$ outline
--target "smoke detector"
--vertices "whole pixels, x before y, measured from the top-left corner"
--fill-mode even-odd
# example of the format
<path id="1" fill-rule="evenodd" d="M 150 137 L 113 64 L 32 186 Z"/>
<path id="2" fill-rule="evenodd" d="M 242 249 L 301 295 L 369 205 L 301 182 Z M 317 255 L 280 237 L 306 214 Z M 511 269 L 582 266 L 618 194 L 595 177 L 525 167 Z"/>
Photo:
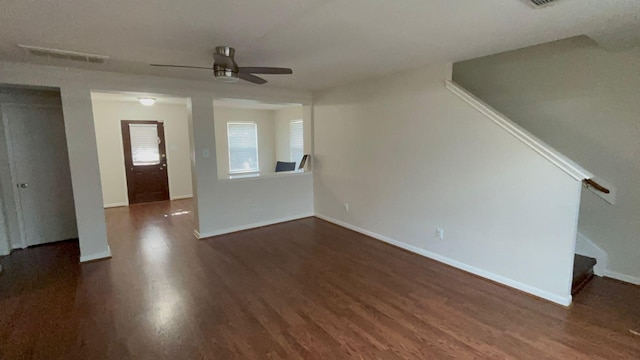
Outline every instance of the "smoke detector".
<path id="1" fill-rule="evenodd" d="M 524 1 L 531 6 L 535 8 L 543 8 L 551 5 L 557 2 L 559 0 L 522 0 Z"/>
<path id="2" fill-rule="evenodd" d="M 58 59 L 68 60 L 82 62 L 97 64 L 103 64 L 108 60 L 108 56 L 78 52 L 58 49 L 47 48 L 20 44 L 18 46 L 24 50 L 28 55 Z"/>

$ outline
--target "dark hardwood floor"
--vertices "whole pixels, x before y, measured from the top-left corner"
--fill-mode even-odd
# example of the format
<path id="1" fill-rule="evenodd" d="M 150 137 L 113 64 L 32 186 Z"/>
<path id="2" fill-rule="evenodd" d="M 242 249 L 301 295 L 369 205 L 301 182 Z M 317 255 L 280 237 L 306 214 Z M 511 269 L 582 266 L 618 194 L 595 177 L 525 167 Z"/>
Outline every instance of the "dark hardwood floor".
<path id="1" fill-rule="evenodd" d="M 107 221 L 113 259 L 78 265 L 78 243 L 66 242 L 22 250 L 0 260 L 5 272 L 0 277 L 0 359 L 429 359 L 640 359 L 640 338 L 629 330 L 640 331 L 640 288 L 597 277 L 574 297 L 574 305 L 568 310 L 314 218 L 310 218 L 199 241 L 192 237 L 191 201 L 176 201 L 107 210 Z"/>

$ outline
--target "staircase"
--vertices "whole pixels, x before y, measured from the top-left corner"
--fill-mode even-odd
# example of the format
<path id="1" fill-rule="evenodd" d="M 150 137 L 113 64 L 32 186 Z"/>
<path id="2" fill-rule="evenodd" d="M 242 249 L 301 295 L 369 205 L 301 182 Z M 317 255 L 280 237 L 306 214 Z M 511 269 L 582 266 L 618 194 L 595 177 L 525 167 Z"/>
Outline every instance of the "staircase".
<path id="1" fill-rule="evenodd" d="M 572 287 L 571 294 L 573 295 L 580 291 L 593 277 L 594 275 L 593 269 L 597 262 L 596 259 L 576 254 L 574 258 Z"/>

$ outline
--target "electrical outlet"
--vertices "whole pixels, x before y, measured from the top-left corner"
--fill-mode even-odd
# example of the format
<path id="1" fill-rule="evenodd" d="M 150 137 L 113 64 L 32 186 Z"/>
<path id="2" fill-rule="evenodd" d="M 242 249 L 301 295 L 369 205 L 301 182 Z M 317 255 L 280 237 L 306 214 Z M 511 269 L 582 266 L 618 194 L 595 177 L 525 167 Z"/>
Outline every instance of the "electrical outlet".
<path id="1" fill-rule="evenodd" d="M 345 210 L 348 212 L 349 212 L 349 204 L 348 203 L 344 203 Z"/>
<path id="2" fill-rule="evenodd" d="M 443 240 L 444 238 L 444 229 L 442 228 L 436 228 L 436 237 L 439 239 Z"/>

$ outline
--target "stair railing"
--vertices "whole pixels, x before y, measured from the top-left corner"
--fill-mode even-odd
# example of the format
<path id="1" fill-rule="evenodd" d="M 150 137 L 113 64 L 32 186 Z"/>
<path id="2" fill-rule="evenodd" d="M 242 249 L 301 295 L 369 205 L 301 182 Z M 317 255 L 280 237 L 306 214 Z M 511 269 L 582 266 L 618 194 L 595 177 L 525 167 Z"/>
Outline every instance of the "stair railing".
<path id="1" fill-rule="evenodd" d="M 599 184 L 592 179 L 585 179 L 584 182 L 587 187 L 589 187 L 589 186 L 597 190 L 606 194 L 610 194 L 610 190 Z"/>

